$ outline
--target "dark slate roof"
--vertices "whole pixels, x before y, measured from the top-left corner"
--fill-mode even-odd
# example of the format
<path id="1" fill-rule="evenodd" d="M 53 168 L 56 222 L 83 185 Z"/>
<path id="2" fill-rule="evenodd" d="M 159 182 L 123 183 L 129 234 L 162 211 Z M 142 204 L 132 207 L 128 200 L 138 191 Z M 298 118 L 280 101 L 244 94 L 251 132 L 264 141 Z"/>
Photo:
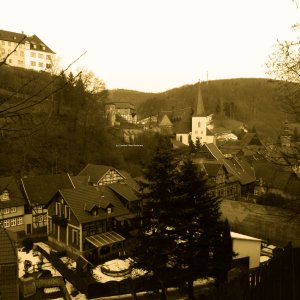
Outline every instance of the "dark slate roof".
<path id="1" fill-rule="evenodd" d="M 9 200 L 4 201 L 0 201 L 0 208 L 6 208 L 13 207 L 22 206 L 26 204 L 26 200 L 23 195 L 21 191 L 21 189 L 16 179 L 12 176 L 8 177 L 1 177 L 0 180 L 0 194 L 2 194 L 4 190 L 8 190 L 9 194 Z"/>
<path id="2" fill-rule="evenodd" d="M 23 42 L 24 44 L 26 36 L 27 35 L 18 33 L 2 30 L 0 30 L 0 40 L 2 40 L 12 42 L 18 43 L 22 41 L 23 40 L 22 44 Z"/>
<path id="3" fill-rule="evenodd" d="M 56 54 L 52 50 L 35 35 L 31 36 L 28 36 L 22 33 L 11 32 L 11 31 L 0 30 L 0 40 L 8 41 L 11 42 L 20 43 L 20 41 L 23 45 L 26 41 L 30 43 L 30 45 L 36 44 L 36 48 L 32 48 L 32 50 L 37 50 L 43 52 L 51 53 Z M 42 48 L 45 47 L 45 49 Z"/>
<path id="4" fill-rule="evenodd" d="M 139 194 L 129 186 L 126 184 L 118 183 L 108 184 L 107 186 L 118 195 L 130 202 L 139 200 L 141 198 L 137 195 Z"/>
<path id="5" fill-rule="evenodd" d="M 36 50 L 49 53 L 55 54 L 46 44 L 35 35 L 29 37 L 27 37 L 26 42 L 27 40 L 30 44 L 30 48 L 33 50 Z M 36 45 L 36 48 L 33 48 L 32 45 Z"/>
<path id="6" fill-rule="evenodd" d="M 89 176 L 89 181 L 92 183 L 96 183 L 110 170 L 114 170 L 120 174 L 124 179 L 124 182 L 134 189 L 138 190 L 138 186 L 136 182 L 127 171 L 121 170 L 115 168 L 111 166 L 101 165 L 92 164 L 88 164 L 78 175 L 79 176 Z"/>
<path id="7" fill-rule="evenodd" d="M 78 176 L 85 175 L 90 176 L 89 181 L 93 183 L 97 183 L 109 170 L 117 170 L 111 166 L 104 165 L 88 164 L 87 164 L 83 170 L 79 172 Z"/>
<path id="8" fill-rule="evenodd" d="M 83 186 L 87 186 L 89 183 L 89 176 L 85 175 L 80 176 L 78 175 L 76 176 L 70 176 L 71 179 L 73 184 L 75 187 L 76 188 Z"/>
<path id="9" fill-rule="evenodd" d="M 18 259 L 16 249 L 6 230 L 0 224 L 0 265 L 7 264 L 11 264 L 16 263 L 17 265 Z"/>
<path id="10" fill-rule="evenodd" d="M 43 204 L 47 204 L 52 197 L 56 194 L 59 189 L 68 188 L 74 188 L 74 186 L 69 175 L 70 174 L 58 174 L 54 175 L 43 175 L 32 177 L 22 178 L 22 185 L 26 196 L 30 204 L 30 205 Z"/>
<path id="11" fill-rule="evenodd" d="M 246 161 L 242 159 L 234 158 L 226 158 L 215 144 L 211 143 L 207 144 L 204 144 L 203 149 L 204 150 L 208 151 L 216 161 L 223 164 L 226 169 L 228 173 L 234 176 L 239 180 L 242 185 L 247 184 L 248 184 L 255 181 L 255 174 L 253 169 L 250 164 Z"/>
<path id="12" fill-rule="evenodd" d="M 296 176 L 296 174 L 292 172 L 284 171 L 278 166 L 269 162 L 263 161 L 254 161 L 253 164 L 257 179 L 262 179 L 265 186 L 281 190 L 293 196 L 298 197 L 300 196 L 300 178 Z"/>
<path id="13" fill-rule="evenodd" d="M 63 198 L 70 207 L 71 211 L 73 212 L 79 223 L 86 223 L 90 222 L 119 216 L 124 215 L 129 213 L 128 209 L 124 207 L 120 201 L 111 189 L 106 186 L 96 187 L 89 186 L 73 189 L 63 189 L 58 192 Z M 108 214 L 103 210 L 100 209 L 98 215 L 94 216 L 87 211 L 87 207 L 91 208 L 96 206 L 99 207 L 104 207 L 108 205 L 109 204 L 113 205 L 112 213 Z"/>
<path id="14" fill-rule="evenodd" d="M 223 166 L 223 164 L 218 162 L 204 162 L 203 165 L 205 169 L 206 173 L 209 177 L 216 177 L 219 171 Z"/>

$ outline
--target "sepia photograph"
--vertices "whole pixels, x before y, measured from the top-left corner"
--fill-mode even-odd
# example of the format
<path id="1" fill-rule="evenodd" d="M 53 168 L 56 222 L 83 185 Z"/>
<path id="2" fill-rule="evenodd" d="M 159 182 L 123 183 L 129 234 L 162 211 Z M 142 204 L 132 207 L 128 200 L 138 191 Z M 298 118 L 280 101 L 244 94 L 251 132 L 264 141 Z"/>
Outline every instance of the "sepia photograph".
<path id="1" fill-rule="evenodd" d="M 53 0 L 49 2 L 33 0 L 1 2 L 0 17 L 0 300 L 189 300 L 300 300 L 300 0 Z"/>

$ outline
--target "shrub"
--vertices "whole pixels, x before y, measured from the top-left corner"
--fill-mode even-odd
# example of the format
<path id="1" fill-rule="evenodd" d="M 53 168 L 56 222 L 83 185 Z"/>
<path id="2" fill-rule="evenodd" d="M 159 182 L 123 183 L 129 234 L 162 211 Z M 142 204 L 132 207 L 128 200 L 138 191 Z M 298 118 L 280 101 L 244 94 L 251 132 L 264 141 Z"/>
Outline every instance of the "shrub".
<path id="1" fill-rule="evenodd" d="M 26 238 L 22 241 L 22 245 L 26 248 L 25 249 L 29 251 L 30 250 L 32 250 L 33 246 L 33 242 L 32 238 L 28 237 Z"/>

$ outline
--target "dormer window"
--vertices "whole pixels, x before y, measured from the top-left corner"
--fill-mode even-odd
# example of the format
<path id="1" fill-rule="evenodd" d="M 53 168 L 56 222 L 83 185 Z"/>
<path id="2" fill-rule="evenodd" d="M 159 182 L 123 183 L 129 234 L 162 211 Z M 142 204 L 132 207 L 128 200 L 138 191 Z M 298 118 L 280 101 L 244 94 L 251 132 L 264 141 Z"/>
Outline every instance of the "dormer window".
<path id="1" fill-rule="evenodd" d="M 112 213 L 112 207 L 108 207 L 107 210 L 108 215 L 109 214 Z"/>
<path id="2" fill-rule="evenodd" d="M 9 193 L 8 190 L 4 190 L 2 194 L 2 198 L 1 196 L 2 200 L 2 201 L 6 201 L 10 199 L 9 197 Z"/>

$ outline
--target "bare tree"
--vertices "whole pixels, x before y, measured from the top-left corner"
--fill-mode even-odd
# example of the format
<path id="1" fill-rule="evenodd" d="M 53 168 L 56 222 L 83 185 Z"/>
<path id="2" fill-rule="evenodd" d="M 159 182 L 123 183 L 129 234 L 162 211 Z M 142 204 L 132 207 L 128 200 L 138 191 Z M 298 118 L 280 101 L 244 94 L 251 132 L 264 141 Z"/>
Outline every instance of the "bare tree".
<path id="1" fill-rule="evenodd" d="M 277 46 L 275 51 L 271 54 L 267 63 L 268 73 L 272 78 L 277 80 L 278 86 L 277 100 L 280 106 L 281 110 L 287 114 L 296 121 L 300 121 L 300 36 L 298 35 L 292 40 L 283 41 L 277 41 Z M 292 27 L 295 33 L 299 33 L 300 28 L 300 24 L 294 24 Z M 297 1 L 292 1 L 296 4 L 297 8 L 299 7 Z"/>

